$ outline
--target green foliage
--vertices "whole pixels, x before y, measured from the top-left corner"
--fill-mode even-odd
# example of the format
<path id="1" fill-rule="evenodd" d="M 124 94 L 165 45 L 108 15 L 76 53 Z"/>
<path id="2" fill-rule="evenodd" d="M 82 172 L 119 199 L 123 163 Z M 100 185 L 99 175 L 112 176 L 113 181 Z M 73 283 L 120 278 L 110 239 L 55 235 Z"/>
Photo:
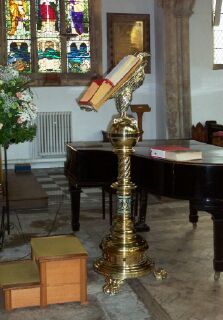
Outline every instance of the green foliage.
<path id="1" fill-rule="evenodd" d="M 33 97 L 32 93 L 28 86 L 29 79 L 25 76 L 20 75 L 18 71 L 11 66 L 0 66 L 0 145 L 7 145 L 13 143 L 18 143 L 27 141 L 31 141 L 36 135 L 36 126 L 34 121 L 35 117 L 36 119 L 37 111 L 36 107 L 32 101 Z"/>

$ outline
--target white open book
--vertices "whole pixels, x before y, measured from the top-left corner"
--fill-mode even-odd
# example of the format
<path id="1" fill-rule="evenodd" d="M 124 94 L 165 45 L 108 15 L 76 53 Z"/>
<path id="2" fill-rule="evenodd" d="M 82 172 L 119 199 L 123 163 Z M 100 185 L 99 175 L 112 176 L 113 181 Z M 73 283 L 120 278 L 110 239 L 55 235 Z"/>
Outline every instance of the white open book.
<path id="1" fill-rule="evenodd" d="M 121 60 L 112 70 L 111 72 L 107 74 L 104 78 L 100 79 L 93 80 L 90 85 L 79 100 L 79 104 L 84 106 L 84 107 L 88 106 L 94 110 L 98 110 L 104 102 L 111 97 L 112 94 L 119 89 L 124 82 L 128 80 L 135 71 L 140 64 L 142 60 L 138 57 L 133 55 L 128 55 Z"/>

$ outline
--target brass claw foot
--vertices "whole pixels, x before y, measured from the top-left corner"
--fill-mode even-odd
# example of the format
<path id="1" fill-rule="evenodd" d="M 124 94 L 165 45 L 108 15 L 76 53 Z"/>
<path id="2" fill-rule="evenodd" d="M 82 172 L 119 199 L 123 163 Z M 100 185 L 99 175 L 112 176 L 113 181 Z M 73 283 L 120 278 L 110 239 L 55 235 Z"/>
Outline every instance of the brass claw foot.
<path id="1" fill-rule="evenodd" d="M 108 295 L 113 295 L 117 294 L 120 290 L 121 285 L 123 284 L 124 280 L 118 279 L 114 279 L 110 277 L 107 277 L 105 280 L 106 282 L 104 286 L 103 287 L 103 292 Z"/>
<path id="2" fill-rule="evenodd" d="M 214 280 L 216 281 L 220 279 L 220 272 L 217 272 L 217 270 L 214 274 Z"/>
<path id="3" fill-rule="evenodd" d="M 162 280 L 166 278 L 167 278 L 167 273 L 165 269 L 159 268 L 160 269 L 155 269 L 153 270 L 153 274 L 157 281 L 158 280 Z"/>

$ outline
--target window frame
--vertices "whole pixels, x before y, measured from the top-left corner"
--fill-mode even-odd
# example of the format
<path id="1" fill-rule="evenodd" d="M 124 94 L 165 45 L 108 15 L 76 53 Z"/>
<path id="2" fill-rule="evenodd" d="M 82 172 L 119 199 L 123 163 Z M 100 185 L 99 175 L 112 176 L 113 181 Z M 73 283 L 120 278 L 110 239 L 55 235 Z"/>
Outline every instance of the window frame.
<path id="1" fill-rule="evenodd" d="M 222 17 L 223 19 L 223 14 L 221 12 L 220 1 L 218 4 L 216 0 L 215 7 L 212 11 L 212 28 L 213 44 L 213 70 L 219 70 L 223 69 L 223 63 L 218 64 L 214 63 L 214 53 L 216 48 L 214 46 L 214 35 L 215 29 L 214 31 L 215 24 L 216 14 L 220 16 L 217 17 L 220 21 Z M 213 7 L 213 2 L 212 5 Z"/>
<path id="2" fill-rule="evenodd" d="M 31 36 L 32 45 L 31 54 L 31 67 L 34 71 L 29 74 L 31 81 L 30 86 L 82 86 L 88 84 L 92 79 L 102 75 L 102 41 L 101 18 L 101 0 L 88 0 L 89 6 L 89 24 L 90 36 L 91 58 L 91 71 L 86 73 L 68 73 L 64 72 L 58 73 L 41 73 L 37 72 L 37 63 L 38 59 L 37 57 L 36 42 L 32 42 L 36 40 L 36 28 L 35 1 L 30 0 L 31 28 L 32 35 Z M 0 3 L 0 65 L 6 65 L 7 61 L 7 43 L 6 30 L 5 1 L 3 0 Z M 63 32 L 65 24 L 64 0 L 59 0 L 61 16 L 61 29 L 60 33 L 62 46 L 71 35 Z M 66 61 L 66 56 L 61 52 L 62 66 Z"/>

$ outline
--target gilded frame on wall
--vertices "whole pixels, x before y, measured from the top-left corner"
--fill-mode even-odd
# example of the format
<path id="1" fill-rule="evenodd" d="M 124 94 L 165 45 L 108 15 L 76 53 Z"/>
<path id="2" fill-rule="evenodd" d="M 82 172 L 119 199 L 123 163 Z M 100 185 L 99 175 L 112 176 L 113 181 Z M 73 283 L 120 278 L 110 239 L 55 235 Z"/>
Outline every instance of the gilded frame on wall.
<path id="1" fill-rule="evenodd" d="M 140 52 L 145 52 L 150 53 L 150 14 L 136 14 L 114 13 L 107 13 L 107 36 L 108 46 L 107 44 L 108 52 L 108 70 L 110 70 L 125 56 L 129 54 L 134 54 Z M 149 62 L 145 71 L 146 73 L 150 73 L 151 65 L 149 58 Z"/>

